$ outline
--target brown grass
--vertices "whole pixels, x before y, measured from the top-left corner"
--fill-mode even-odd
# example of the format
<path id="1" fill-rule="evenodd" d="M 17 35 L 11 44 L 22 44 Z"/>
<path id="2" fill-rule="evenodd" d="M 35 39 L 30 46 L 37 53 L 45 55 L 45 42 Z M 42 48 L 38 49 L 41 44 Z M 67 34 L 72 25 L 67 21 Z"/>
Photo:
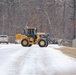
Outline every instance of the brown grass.
<path id="1" fill-rule="evenodd" d="M 76 58 L 76 48 L 67 47 L 63 47 L 61 48 L 56 48 L 56 49 L 61 51 L 65 54 L 74 58 Z"/>

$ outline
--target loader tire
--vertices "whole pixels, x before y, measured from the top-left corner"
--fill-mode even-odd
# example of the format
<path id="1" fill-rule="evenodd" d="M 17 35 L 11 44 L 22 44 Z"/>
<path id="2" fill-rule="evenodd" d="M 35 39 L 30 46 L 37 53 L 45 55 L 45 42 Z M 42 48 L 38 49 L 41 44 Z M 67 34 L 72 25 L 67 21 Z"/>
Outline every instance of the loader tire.
<path id="1" fill-rule="evenodd" d="M 29 44 L 28 47 L 31 47 L 32 45 L 33 44 Z"/>
<path id="2" fill-rule="evenodd" d="M 24 39 L 21 41 L 21 45 L 25 47 L 28 47 L 29 45 L 29 40 L 28 39 Z"/>
<path id="3" fill-rule="evenodd" d="M 47 47 L 47 45 L 48 45 L 46 40 L 45 39 L 41 39 L 38 41 L 38 45 L 41 47 Z"/>
<path id="4" fill-rule="evenodd" d="M 48 41 L 46 41 L 46 48 L 48 45 Z"/>

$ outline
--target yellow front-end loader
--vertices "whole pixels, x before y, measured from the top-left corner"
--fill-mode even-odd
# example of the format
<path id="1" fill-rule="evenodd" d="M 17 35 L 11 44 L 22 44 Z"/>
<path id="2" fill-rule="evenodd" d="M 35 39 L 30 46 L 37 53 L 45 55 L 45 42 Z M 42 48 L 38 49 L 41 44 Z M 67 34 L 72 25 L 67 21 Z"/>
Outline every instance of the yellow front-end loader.
<path id="1" fill-rule="evenodd" d="M 41 47 L 47 47 L 48 45 L 48 41 L 49 43 L 48 39 L 49 35 L 48 33 L 37 33 L 37 29 L 33 27 L 26 27 L 26 29 L 24 29 L 24 33 L 22 34 L 20 34 L 22 33 L 16 34 L 16 41 L 15 39 L 16 43 L 21 43 L 21 45 L 25 47 L 29 47 L 33 45 L 33 44 L 37 44 Z"/>

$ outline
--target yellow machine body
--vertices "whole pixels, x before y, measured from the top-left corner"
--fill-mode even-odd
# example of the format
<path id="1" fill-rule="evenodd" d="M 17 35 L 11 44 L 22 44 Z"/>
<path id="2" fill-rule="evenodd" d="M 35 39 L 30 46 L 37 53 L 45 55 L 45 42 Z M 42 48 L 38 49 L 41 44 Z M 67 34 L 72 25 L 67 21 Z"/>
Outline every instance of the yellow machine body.
<path id="1" fill-rule="evenodd" d="M 34 43 L 34 38 L 26 36 L 27 35 L 21 35 L 23 34 L 20 33 L 16 34 L 16 37 L 15 42 L 17 43 L 21 43 L 21 40 L 24 39 L 29 39 L 29 43 L 32 44 L 37 44 L 39 39 L 41 38 L 41 34 L 37 34 L 37 38 L 35 42 Z"/>
<path id="2" fill-rule="evenodd" d="M 26 31 L 25 29 L 23 34 L 20 33 L 16 34 L 16 38 L 15 41 L 17 43 L 21 43 L 22 46 L 27 47 L 28 47 L 34 44 L 38 44 L 40 47 L 44 47 L 48 46 L 48 42 L 47 37 L 45 39 L 44 35 L 45 37 L 46 33 L 37 33 L 37 29 L 32 27 L 26 27 Z"/>

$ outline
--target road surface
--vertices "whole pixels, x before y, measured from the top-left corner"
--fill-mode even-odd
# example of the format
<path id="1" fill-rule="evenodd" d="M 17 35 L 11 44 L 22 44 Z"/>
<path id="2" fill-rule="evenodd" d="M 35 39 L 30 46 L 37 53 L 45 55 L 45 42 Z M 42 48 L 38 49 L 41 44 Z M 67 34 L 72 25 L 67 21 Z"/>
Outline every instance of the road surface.
<path id="1" fill-rule="evenodd" d="M 23 47 L 19 44 L 1 44 L 0 47 L 0 75 L 54 75 L 63 73 L 68 74 L 76 74 L 76 59 L 70 57 L 63 54 L 61 51 L 54 49 L 54 47 L 60 47 L 56 45 L 50 45 L 47 47 L 42 48 L 37 45 L 33 45 L 32 47 Z"/>

